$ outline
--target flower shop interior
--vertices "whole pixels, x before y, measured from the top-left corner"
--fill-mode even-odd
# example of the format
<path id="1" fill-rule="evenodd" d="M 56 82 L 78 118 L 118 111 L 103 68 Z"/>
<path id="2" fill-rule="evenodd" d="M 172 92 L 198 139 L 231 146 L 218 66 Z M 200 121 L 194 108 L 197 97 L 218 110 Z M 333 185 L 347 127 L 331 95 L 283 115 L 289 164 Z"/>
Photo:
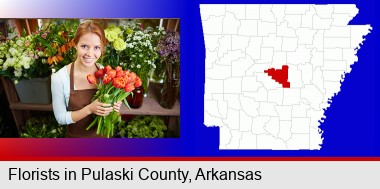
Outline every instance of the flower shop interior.
<path id="1" fill-rule="evenodd" d="M 120 108 L 118 121 L 112 122 L 113 126 L 107 137 L 118 138 L 177 138 L 180 134 L 180 41 L 180 19 L 161 19 L 95 19 L 104 29 L 108 43 L 103 54 L 99 59 L 97 63 L 103 66 L 105 71 L 108 64 L 112 69 L 124 71 L 127 75 L 134 72 L 140 80 L 142 86 L 134 85 L 133 90 L 124 88 L 127 93 Z M 64 138 L 67 127 L 63 125 L 59 125 L 54 116 L 52 105 L 51 84 L 51 75 L 61 68 L 75 60 L 76 51 L 73 39 L 77 28 L 82 19 L 0 19 L 0 138 Z M 105 75 L 110 75 L 109 73 L 104 71 Z"/>

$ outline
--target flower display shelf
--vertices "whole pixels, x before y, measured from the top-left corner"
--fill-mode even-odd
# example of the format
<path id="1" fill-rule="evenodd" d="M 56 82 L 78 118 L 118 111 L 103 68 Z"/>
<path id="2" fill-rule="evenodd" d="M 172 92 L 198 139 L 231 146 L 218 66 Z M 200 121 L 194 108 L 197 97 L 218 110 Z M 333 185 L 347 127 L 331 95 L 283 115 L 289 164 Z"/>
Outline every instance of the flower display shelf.
<path id="1" fill-rule="evenodd" d="M 160 92 L 161 86 L 163 84 L 155 83 L 151 82 L 149 85 L 148 95 L 144 99 L 143 103 L 141 107 L 137 109 L 129 109 L 124 105 L 121 107 L 120 112 L 121 114 L 138 115 L 152 115 L 171 116 L 180 116 L 180 104 L 178 100 L 177 101 L 173 109 L 166 109 L 161 107 L 159 103 Z"/>

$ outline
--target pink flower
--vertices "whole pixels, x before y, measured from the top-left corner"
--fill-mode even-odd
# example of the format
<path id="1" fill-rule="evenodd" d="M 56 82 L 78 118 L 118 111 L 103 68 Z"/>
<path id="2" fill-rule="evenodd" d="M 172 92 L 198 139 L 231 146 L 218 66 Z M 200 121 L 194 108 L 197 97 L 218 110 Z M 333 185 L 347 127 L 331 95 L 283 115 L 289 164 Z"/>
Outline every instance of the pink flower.
<path id="1" fill-rule="evenodd" d="M 46 39 L 47 35 L 46 31 L 45 33 L 41 34 L 41 37 L 45 39 Z"/>

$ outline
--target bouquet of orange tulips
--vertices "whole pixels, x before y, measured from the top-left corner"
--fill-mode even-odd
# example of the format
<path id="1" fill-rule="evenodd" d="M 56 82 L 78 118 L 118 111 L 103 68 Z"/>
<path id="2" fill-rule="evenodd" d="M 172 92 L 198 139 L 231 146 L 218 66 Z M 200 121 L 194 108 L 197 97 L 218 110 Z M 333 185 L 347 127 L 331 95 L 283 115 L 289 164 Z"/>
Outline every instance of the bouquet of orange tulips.
<path id="1" fill-rule="evenodd" d="M 111 105 L 115 102 L 123 101 L 126 106 L 129 107 L 126 98 L 135 88 L 142 85 L 142 81 L 135 73 L 128 70 L 124 70 L 118 65 L 114 70 L 111 66 L 107 65 L 102 69 L 97 70 L 94 74 L 91 74 L 87 76 L 88 83 L 97 85 L 98 90 L 92 99 L 93 101 L 97 99 L 103 103 L 111 104 Z M 121 121 L 121 115 L 117 112 L 113 111 L 106 116 L 96 116 L 95 120 L 87 127 L 87 131 L 88 130 L 95 125 L 97 125 L 97 133 L 108 138 L 113 135 L 113 132 L 115 124 Z"/>

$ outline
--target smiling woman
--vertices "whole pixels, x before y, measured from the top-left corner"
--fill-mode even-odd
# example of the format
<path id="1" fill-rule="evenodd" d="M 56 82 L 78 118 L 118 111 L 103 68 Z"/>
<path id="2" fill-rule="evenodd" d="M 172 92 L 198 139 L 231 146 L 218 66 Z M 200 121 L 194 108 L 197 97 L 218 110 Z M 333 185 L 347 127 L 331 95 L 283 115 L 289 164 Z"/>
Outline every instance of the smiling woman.
<path id="1" fill-rule="evenodd" d="M 105 37 L 103 28 L 96 22 L 89 20 L 84 20 L 78 27 L 74 39 L 75 48 L 77 49 L 76 60 L 58 71 L 58 72 L 52 75 L 52 84 L 53 108 L 55 116 L 60 125 L 68 125 L 66 137 L 99 137 L 96 133 L 96 127 L 86 130 L 87 126 L 93 121 L 92 113 L 101 116 L 107 116 L 113 109 L 118 112 L 120 108 L 121 103 L 114 103 L 113 108 L 110 104 L 102 103 L 97 100 L 91 102 L 92 98 L 96 92 L 95 86 L 88 83 L 86 76 L 93 73 L 100 68 L 96 62 L 104 52 L 104 48 L 107 42 Z"/>

